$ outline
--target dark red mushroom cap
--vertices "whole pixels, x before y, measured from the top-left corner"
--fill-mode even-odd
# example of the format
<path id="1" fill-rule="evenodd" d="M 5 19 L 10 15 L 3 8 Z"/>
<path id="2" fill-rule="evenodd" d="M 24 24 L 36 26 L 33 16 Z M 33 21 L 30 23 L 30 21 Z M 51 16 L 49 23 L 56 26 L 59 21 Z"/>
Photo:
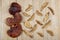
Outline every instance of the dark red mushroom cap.
<path id="1" fill-rule="evenodd" d="M 7 31 L 7 33 L 10 37 L 15 38 L 19 36 L 19 34 L 20 36 L 22 32 L 22 28 L 20 24 L 16 25 L 13 26 L 15 27 L 11 27 L 10 30 Z"/>
<path id="2" fill-rule="evenodd" d="M 9 9 L 9 13 L 13 15 L 15 15 L 15 13 L 17 13 L 21 12 L 21 5 L 17 4 L 19 3 L 13 2 L 10 7 Z"/>

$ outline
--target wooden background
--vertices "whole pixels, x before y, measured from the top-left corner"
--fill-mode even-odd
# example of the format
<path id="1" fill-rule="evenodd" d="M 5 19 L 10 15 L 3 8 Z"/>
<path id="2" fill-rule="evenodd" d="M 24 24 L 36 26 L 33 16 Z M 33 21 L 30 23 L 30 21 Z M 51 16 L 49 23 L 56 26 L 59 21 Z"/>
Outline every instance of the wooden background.
<path id="1" fill-rule="evenodd" d="M 12 38 L 7 35 L 6 32 L 9 28 L 10 27 L 7 27 L 6 23 L 5 25 L 5 20 L 7 17 L 11 17 L 11 16 L 8 11 L 9 8 L 11 3 L 14 2 L 16 2 L 20 4 L 21 6 L 22 4 L 22 8 L 23 12 L 25 8 L 26 8 L 27 4 L 33 4 L 33 8 L 34 10 L 39 9 L 39 4 L 40 6 L 39 2 L 40 3 L 43 1 L 48 1 L 52 3 L 50 3 L 53 8 L 57 10 L 55 10 L 56 14 L 56 17 L 57 21 L 56 21 L 58 24 L 57 25 L 59 25 L 58 27 L 58 30 L 56 32 L 58 33 L 57 38 L 58 39 L 52 39 L 54 38 L 49 39 L 51 38 L 38 39 L 39 40 L 59 40 L 59 36 L 60 32 L 59 31 L 59 27 L 60 26 L 59 23 L 60 24 L 59 21 L 60 23 L 59 19 L 60 20 L 59 16 L 60 18 L 60 10 L 59 12 L 60 8 L 60 5 L 59 7 L 60 1 L 59 3 L 60 0 L 0 0 L 0 20 L 1 18 L 0 22 L 1 20 L 0 25 L 1 23 L 0 28 L 1 35 L 0 38 L 1 36 L 0 40 L 24 40 L 22 39 L 27 40 L 38 40 L 36 39 L 31 39 L 24 37 L 20 36 L 17 38 Z M 32 12 L 34 12 L 33 10 Z M 38 37 L 37 36 L 37 38 L 38 38 Z"/>

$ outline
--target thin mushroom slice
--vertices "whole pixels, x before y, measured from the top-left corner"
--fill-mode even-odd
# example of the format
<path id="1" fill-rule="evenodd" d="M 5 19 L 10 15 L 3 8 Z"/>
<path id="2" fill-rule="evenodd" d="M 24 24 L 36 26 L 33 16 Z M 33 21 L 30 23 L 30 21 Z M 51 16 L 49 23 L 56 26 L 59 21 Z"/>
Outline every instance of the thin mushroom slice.
<path id="1" fill-rule="evenodd" d="M 31 14 L 33 15 L 26 21 L 30 21 L 34 19 L 35 15 L 35 13 Z"/>
<path id="2" fill-rule="evenodd" d="M 23 14 L 25 17 L 29 17 L 31 15 L 27 14 L 29 13 L 23 12 Z"/>
<path id="3" fill-rule="evenodd" d="M 33 25 L 35 26 L 29 31 L 32 32 L 36 31 L 37 27 L 37 24 Z"/>
<path id="4" fill-rule="evenodd" d="M 51 20 L 48 21 L 48 22 L 44 24 L 42 28 L 44 29 L 45 28 L 51 24 Z"/>
<path id="5" fill-rule="evenodd" d="M 43 18 L 43 22 L 46 22 L 49 18 L 49 13 L 48 11 L 45 15 L 44 20 Z"/>
<path id="6" fill-rule="evenodd" d="M 27 12 L 31 10 L 32 9 L 32 5 L 30 3 L 27 8 L 24 10 Z"/>
<path id="7" fill-rule="evenodd" d="M 43 16 L 43 14 L 38 10 L 36 10 L 36 14 L 39 16 Z"/>
<path id="8" fill-rule="evenodd" d="M 32 33 L 26 30 L 23 30 L 24 33 L 31 38 L 33 38 L 33 37 Z"/>
<path id="9" fill-rule="evenodd" d="M 54 10 L 50 7 L 47 8 L 52 12 L 53 16 L 54 14 Z"/>
<path id="10" fill-rule="evenodd" d="M 24 24 L 26 28 L 32 29 L 32 26 L 29 21 L 25 21 Z"/>
<path id="11" fill-rule="evenodd" d="M 51 35 L 52 36 L 54 36 L 54 34 L 51 30 L 47 30 L 47 33 Z"/>
<path id="12" fill-rule="evenodd" d="M 39 32 L 37 33 L 40 37 L 44 37 L 43 33 Z"/>
<path id="13" fill-rule="evenodd" d="M 46 2 L 42 4 L 41 7 L 40 11 L 42 11 L 46 6 L 47 8 L 48 3 L 49 2 Z"/>
<path id="14" fill-rule="evenodd" d="M 40 25 L 43 25 L 43 23 L 39 22 L 41 21 L 36 20 L 36 23 Z"/>

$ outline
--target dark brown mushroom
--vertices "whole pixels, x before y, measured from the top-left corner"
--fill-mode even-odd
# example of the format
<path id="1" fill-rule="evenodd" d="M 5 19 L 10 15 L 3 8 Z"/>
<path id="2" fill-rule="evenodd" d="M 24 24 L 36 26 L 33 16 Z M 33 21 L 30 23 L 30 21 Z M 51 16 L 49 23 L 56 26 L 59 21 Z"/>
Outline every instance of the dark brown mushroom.
<path id="1" fill-rule="evenodd" d="M 15 38 L 19 36 L 20 34 L 21 36 L 22 30 L 22 26 L 19 24 L 15 24 L 14 27 L 11 27 L 10 30 L 7 31 L 7 33 L 10 37 Z"/>
<path id="2" fill-rule="evenodd" d="M 21 14 L 16 13 L 14 16 L 14 20 L 16 23 L 20 23 L 22 21 L 22 17 Z"/>
<path id="3" fill-rule="evenodd" d="M 14 18 L 9 17 L 6 19 L 6 23 L 9 27 L 10 25 L 10 28 L 7 32 L 7 33 L 10 37 L 15 38 L 19 36 L 20 34 L 21 36 L 22 31 L 22 27 L 20 23 L 22 21 L 22 17 L 21 14 L 18 13 L 21 12 L 21 7 L 18 3 L 14 2 L 13 2 L 10 7 L 9 9 L 9 13 L 14 16 L 12 17 Z"/>
<path id="4" fill-rule="evenodd" d="M 15 13 L 17 13 L 21 12 L 21 7 L 18 3 L 14 2 L 13 2 L 10 7 L 9 9 L 9 13 L 13 15 L 15 15 Z"/>
<path id="5" fill-rule="evenodd" d="M 6 19 L 6 23 L 9 27 L 10 26 L 14 25 L 15 21 L 14 23 L 14 18 L 9 17 Z"/>

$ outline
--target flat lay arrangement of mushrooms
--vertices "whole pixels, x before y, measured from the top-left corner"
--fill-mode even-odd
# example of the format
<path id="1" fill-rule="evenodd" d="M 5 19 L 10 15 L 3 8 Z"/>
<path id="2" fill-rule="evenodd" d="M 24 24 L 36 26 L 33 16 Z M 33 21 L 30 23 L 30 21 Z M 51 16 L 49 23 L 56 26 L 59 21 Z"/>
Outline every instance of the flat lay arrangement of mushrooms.
<path id="1" fill-rule="evenodd" d="M 22 25 L 20 23 L 23 19 L 21 15 L 20 12 L 23 11 L 21 10 L 22 7 L 21 7 L 21 5 L 18 4 L 19 3 L 13 2 L 13 3 L 12 2 L 10 8 L 9 8 L 9 13 L 14 16 L 13 17 L 8 17 L 8 18 L 6 18 L 6 23 L 11 28 L 7 31 L 7 33 L 10 37 L 15 38 L 22 34 L 23 31 L 28 36 L 32 38 L 34 37 L 32 33 L 37 30 L 37 27 L 38 27 L 37 25 L 43 26 L 41 28 L 44 29 L 47 28 L 47 26 L 50 26 L 53 23 L 51 22 L 53 20 L 49 19 L 49 16 L 50 16 L 50 12 L 52 13 L 52 15 L 54 15 L 54 10 L 51 7 L 48 6 L 49 3 L 47 2 L 44 3 L 41 5 L 41 9 L 40 10 L 36 10 L 36 12 L 31 15 L 26 12 L 29 12 L 32 9 L 32 5 L 31 4 L 28 4 L 28 7 L 26 7 L 25 12 L 22 12 L 22 14 L 24 17 L 27 17 L 28 19 L 26 21 L 23 22 L 23 24 L 27 29 L 30 29 L 30 31 L 22 29 Z M 37 19 L 35 20 L 35 15 L 42 17 L 43 15 L 42 12 L 47 7 L 50 11 L 49 11 L 45 14 L 45 17 L 43 18 L 43 22 L 41 22 L 40 20 Z M 47 33 L 50 34 L 50 36 L 54 36 L 54 32 L 52 30 L 46 30 Z M 32 21 L 35 20 L 36 24 L 33 27 L 30 23 L 30 21 Z M 44 37 L 44 34 L 40 32 L 37 32 L 38 35 L 41 37 Z M 28 17 L 29 17 L 29 18 Z"/>

